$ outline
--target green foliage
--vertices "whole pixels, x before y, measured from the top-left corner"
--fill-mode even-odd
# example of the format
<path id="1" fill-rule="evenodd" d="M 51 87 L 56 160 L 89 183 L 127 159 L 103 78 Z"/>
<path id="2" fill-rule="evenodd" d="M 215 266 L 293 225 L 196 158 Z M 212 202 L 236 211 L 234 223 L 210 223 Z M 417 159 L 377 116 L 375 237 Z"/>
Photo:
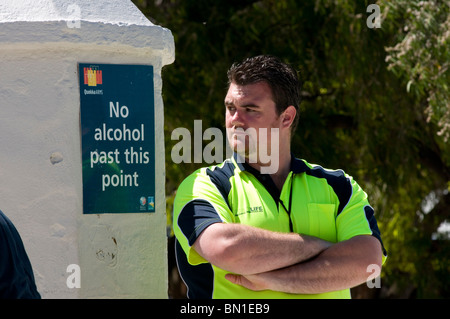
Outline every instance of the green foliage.
<path id="1" fill-rule="evenodd" d="M 443 136 L 446 142 L 450 137 L 450 92 L 449 88 L 450 78 L 449 66 L 450 60 L 450 14 L 450 2 L 437 0 L 423 1 L 410 1 L 401 0 L 397 1 L 382 1 L 381 5 L 386 7 L 386 23 L 395 28 L 401 28 L 397 35 L 398 41 L 395 45 L 387 48 L 389 55 L 385 58 L 389 64 L 388 68 L 398 75 L 403 77 L 407 81 L 406 90 L 413 93 L 419 98 L 426 98 L 426 108 L 427 120 L 437 123 L 440 129 L 438 134 Z"/>
<path id="2" fill-rule="evenodd" d="M 185 127 L 192 132 L 195 119 L 203 119 L 203 131 L 208 127 L 223 128 L 224 114 L 223 101 L 227 86 L 226 71 L 232 63 L 249 56 L 264 54 L 276 55 L 299 70 L 303 83 L 300 123 L 293 140 L 292 148 L 295 155 L 330 168 L 341 168 L 354 177 L 366 191 L 374 208 L 389 256 L 382 272 L 382 288 L 379 297 L 450 297 L 448 273 L 450 269 L 448 240 L 435 235 L 440 224 L 450 218 L 450 149 L 448 145 L 450 114 L 448 83 L 449 50 L 448 46 L 449 26 L 448 1 L 380 1 L 382 16 L 381 29 L 369 29 L 366 23 L 368 1 L 334 0 L 301 1 L 287 0 L 195 0 L 148 1 L 134 0 L 140 8 L 154 23 L 171 29 L 176 42 L 176 62 L 163 69 L 163 93 L 165 112 L 167 195 L 172 197 L 180 181 L 196 168 L 206 163 L 174 164 L 170 159 L 171 148 L 178 142 L 171 140 L 171 132 L 178 127 Z M 436 201 L 430 206 L 429 194 L 434 194 Z"/>

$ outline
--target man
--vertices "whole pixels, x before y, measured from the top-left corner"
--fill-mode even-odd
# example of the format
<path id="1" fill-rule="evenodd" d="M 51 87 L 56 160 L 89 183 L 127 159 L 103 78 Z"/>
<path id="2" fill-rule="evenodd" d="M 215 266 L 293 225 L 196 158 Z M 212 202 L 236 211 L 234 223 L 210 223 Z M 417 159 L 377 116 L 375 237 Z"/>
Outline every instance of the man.
<path id="1" fill-rule="evenodd" d="M 0 211 L 0 299 L 40 299 L 41 297 L 36 288 L 32 267 L 19 234 L 12 222 Z"/>
<path id="2" fill-rule="evenodd" d="M 372 207 L 368 203 L 367 196 L 352 178 L 340 170 L 328 170 L 296 158 L 291 154 L 290 140 L 298 120 L 300 97 L 300 85 L 295 71 L 275 57 L 257 56 L 233 65 L 228 72 L 229 86 L 225 99 L 225 119 L 229 144 L 236 153 L 220 165 L 199 169 L 184 180 L 179 187 L 174 204 L 174 231 L 177 239 L 176 252 L 179 271 L 188 289 L 188 298 L 350 298 L 350 288 L 366 281 L 369 276 L 367 269 L 380 269 L 386 255 L 380 236 Z M 269 152 L 270 162 L 257 150 L 262 144 Z M 267 170 L 267 166 L 276 167 L 276 170 Z M 244 134 L 248 131 L 256 134 Z"/>

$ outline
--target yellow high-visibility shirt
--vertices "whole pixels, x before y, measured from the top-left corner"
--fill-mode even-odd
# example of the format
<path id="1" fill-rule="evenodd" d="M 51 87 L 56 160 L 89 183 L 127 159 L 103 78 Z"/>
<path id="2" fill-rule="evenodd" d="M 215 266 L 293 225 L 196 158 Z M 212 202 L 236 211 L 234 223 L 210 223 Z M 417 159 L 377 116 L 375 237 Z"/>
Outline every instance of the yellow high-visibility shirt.
<path id="1" fill-rule="evenodd" d="M 271 290 L 253 291 L 232 283 L 225 278 L 226 271 L 208 262 L 195 251 L 193 244 L 204 229 L 214 223 L 238 223 L 278 232 L 293 232 L 317 237 L 334 243 L 344 241 L 358 235 L 372 235 L 379 239 L 383 248 L 383 263 L 387 255 L 383 245 L 374 212 L 367 199 L 367 195 L 351 177 L 341 170 L 329 170 L 317 165 L 313 165 L 292 156 L 290 172 L 280 192 L 268 175 L 261 174 L 249 165 L 238 161 L 238 157 L 235 155 L 218 165 L 199 169 L 186 178 L 179 186 L 174 203 L 174 231 L 177 241 L 175 249 L 179 271 L 188 289 L 188 298 L 264 299 L 317 298 L 350 298 L 350 290 L 346 289 L 319 294 L 290 294 Z"/>

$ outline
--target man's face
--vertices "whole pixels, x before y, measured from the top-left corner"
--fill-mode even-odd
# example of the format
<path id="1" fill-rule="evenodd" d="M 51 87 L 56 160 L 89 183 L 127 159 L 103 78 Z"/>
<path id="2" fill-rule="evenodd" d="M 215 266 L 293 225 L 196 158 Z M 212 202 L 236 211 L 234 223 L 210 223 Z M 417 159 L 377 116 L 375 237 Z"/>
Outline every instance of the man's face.
<path id="1" fill-rule="evenodd" d="M 271 128 L 280 129 L 280 120 L 277 114 L 275 103 L 273 100 L 270 86 L 265 82 L 258 82 L 256 83 L 243 86 L 231 83 L 225 98 L 225 104 L 226 110 L 225 119 L 227 132 L 227 136 L 230 146 L 234 151 L 247 158 L 258 151 L 258 147 L 266 147 L 269 153 L 271 149 L 271 143 L 277 143 L 280 141 L 271 139 Z M 259 129 L 266 129 L 265 131 Z M 255 134 L 248 134 L 253 132 Z"/>

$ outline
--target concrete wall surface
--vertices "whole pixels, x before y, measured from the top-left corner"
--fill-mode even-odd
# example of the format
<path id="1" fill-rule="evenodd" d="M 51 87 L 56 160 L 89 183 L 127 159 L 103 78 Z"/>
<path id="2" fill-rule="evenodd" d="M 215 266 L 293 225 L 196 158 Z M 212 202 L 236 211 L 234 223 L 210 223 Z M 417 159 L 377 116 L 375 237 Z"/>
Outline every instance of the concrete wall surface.
<path id="1" fill-rule="evenodd" d="M 174 61 L 174 42 L 170 30 L 152 24 L 130 1 L 51 0 L 17 1 L 0 1 L 0 147 L 0 209 L 12 220 L 22 237 L 33 268 L 39 292 L 43 298 L 167 298 L 167 250 L 164 181 L 165 182 L 162 90 L 161 68 Z M 155 116 L 155 161 L 156 206 L 155 213 L 113 214 L 83 214 L 82 196 L 83 188 L 82 180 L 80 118 L 80 94 L 77 63 L 145 64 L 154 66 Z M 80 287 L 72 287 L 68 282 L 75 283 L 77 271 L 69 265 L 79 265 Z"/>

